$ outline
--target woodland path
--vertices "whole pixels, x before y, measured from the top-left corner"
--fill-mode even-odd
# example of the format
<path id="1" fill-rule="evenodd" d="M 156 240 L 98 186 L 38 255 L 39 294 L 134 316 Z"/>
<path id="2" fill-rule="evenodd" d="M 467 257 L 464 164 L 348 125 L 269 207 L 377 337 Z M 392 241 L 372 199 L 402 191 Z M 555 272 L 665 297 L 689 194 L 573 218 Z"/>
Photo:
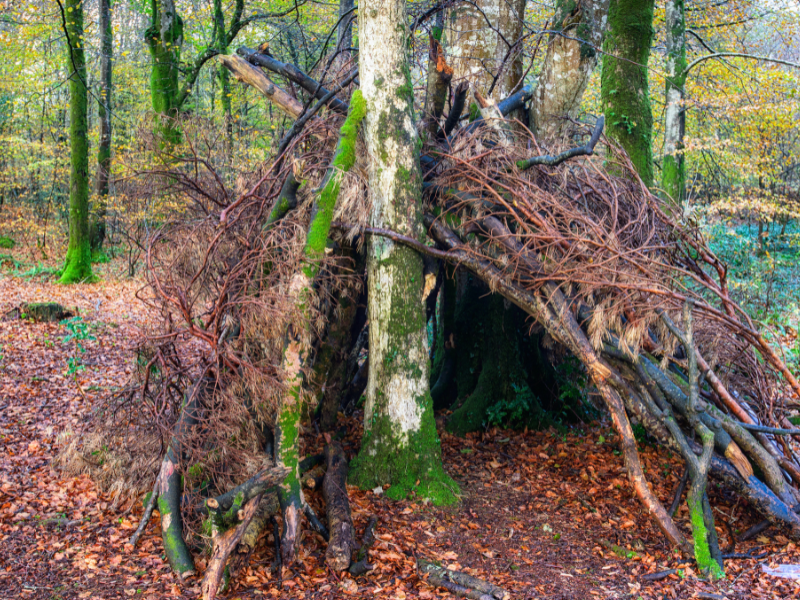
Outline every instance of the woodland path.
<path id="1" fill-rule="evenodd" d="M 378 515 L 377 541 L 370 554 L 375 570 L 357 579 L 340 578 L 323 567 L 325 544 L 308 530 L 296 565 L 283 571 L 282 584 L 270 569 L 274 554 L 270 538 L 263 539 L 240 585 L 225 598 L 452 598 L 443 590 L 428 586 L 415 572 L 415 554 L 503 585 L 516 598 L 558 599 L 611 598 L 800 598 L 800 583 L 764 576 L 759 560 L 727 560 L 728 579 L 716 585 L 697 580 L 688 565 L 676 561 L 631 492 L 611 428 L 600 425 L 569 433 L 493 431 L 463 439 L 442 433 L 444 466 L 460 483 L 465 497 L 456 507 L 436 508 L 417 502 L 393 502 L 372 491 L 349 490 L 357 532 L 361 532 L 370 515 Z M 54 600 L 136 598 L 197 598 L 199 578 L 181 584 L 165 564 L 155 517 L 135 550 L 126 544 L 143 510 L 139 502 L 121 501 L 118 506 L 85 475 L 69 477 L 52 469 L 51 461 L 63 444 L 64 432 L 78 430 L 83 419 L 109 390 L 125 383 L 134 365 L 131 352 L 148 318 L 148 308 L 134 296 L 142 283 L 109 279 L 100 284 L 68 287 L 0 277 L 0 316 L 24 301 L 52 300 L 77 309 L 96 340 L 84 342 L 86 368 L 78 374 L 82 395 L 66 368 L 74 346 L 61 341 L 67 333 L 63 325 L 0 320 L 0 600 L 22 598 Z M 640 444 L 643 464 L 658 496 L 669 506 L 682 469 L 679 458 Z M 728 547 L 733 531 L 743 532 L 758 518 L 714 486 L 721 546 Z M 772 528 L 755 541 L 736 544 L 735 552 L 769 550 L 766 564 L 800 563 L 799 549 Z M 350 456 L 356 451 L 361 433 L 356 414 L 343 445 Z M 682 572 L 651 583 L 642 576 L 672 567 Z M 322 450 L 324 439 L 307 436 L 305 454 Z M 688 533 L 687 513 L 683 506 L 675 520 Z M 310 503 L 323 514 L 321 494 L 309 493 Z"/>

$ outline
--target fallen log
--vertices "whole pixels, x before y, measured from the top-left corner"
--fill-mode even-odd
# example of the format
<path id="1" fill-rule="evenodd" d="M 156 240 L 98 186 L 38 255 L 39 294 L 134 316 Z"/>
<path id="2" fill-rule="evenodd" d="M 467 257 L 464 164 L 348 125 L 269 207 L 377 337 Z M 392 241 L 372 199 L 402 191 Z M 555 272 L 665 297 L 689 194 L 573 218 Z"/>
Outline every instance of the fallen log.
<path id="1" fill-rule="evenodd" d="M 240 522 L 237 526 L 215 535 L 213 539 L 214 547 L 201 586 L 202 595 L 204 600 L 214 600 L 218 593 L 229 557 L 245 533 L 255 515 L 261 499 L 260 494 L 246 503 L 242 511 Z"/>
<path id="2" fill-rule="evenodd" d="M 326 564 L 334 570 L 340 572 L 349 568 L 355 547 L 354 531 L 346 486 L 348 470 L 348 463 L 341 444 L 336 441 L 332 441 L 325 447 L 326 467 L 326 473 L 323 482 L 323 496 L 325 500 L 330 536 L 326 553 Z"/>
<path id="3" fill-rule="evenodd" d="M 261 71 L 237 55 L 218 55 L 217 60 L 234 74 L 237 79 L 254 87 L 291 117 L 298 119 L 303 113 L 303 105 L 271 80 Z"/>
<path id="4" fill-rule="evenodd" d="M 422 558 L 416 560 L 420 572 L 428 575 L 427 581 L 441 587 L 445 587 L 449 591 L 455 594 L 475 600 L 506 600 L 511 598 L 510 593 L 500 587 L 465 573 L 444 568 Z"/>

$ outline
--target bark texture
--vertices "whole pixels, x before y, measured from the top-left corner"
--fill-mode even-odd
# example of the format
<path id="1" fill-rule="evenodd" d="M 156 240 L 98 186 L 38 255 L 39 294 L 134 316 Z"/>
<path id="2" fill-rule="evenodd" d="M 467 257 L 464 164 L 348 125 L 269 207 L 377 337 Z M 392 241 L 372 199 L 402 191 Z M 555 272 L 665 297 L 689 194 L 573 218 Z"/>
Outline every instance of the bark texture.
<path id="1" fill-rule="evenodd" d="M 323 484 L 323 496 L 325 500 L 330 537 L 326 553 L 326 564 L 336 571 L 344 571 L 350 566 L 351 556 L 356 548 L 355 535 L 347 493 L 346 484 L 348 469 L 348 463 L 340 442 L 332 442 L 325 447 L 326 472 Z"/>
<path id="2" fill-rule="evenodd" d="M 91 226 L 91 249 L 96 250 L 102 247 L 106 236 L 106 212 L 111 162 L 111 152 L 112 130 L 111 117 L 113 40 L 111 0 L 99 0 L 99 30 L 101 38 L 100 59 L 100 67 L 101 71 L 98 104 L 98 115 L 100 130 L 97 159 L 96 188 L 96 195 Z"/>
<path id="3" fill-rule="evenodd" d="M 353 461 L 351 479 L 355 484 L 369 489 L 389 483 L 388 497 L 401 498 L 413 493 L 442 505 L 456 500 L 457 486 L 443 470 L 428 381 L 429 368 L 423 288 L 423 260 L 417 252 L 384 238 L 372 236 L 367 248 L 370 364 L 365 411 L 364 438 L 359 456 Z M 425 238 L 420 215 L 421 183 L 419 160 L 420 141 L 416 130 L 413 112 L 413 89 L 406 52 L 408 45 L 404 0 L 367 0 L 359 7 L 360 81 L 367 107 L 365 126 L 367 151 L 372 158 L 369 169 L 369 182 L 372 194 L 371 225 L 391 229 L 421 240 Z"/>
<path id="4" fill-rule="evenodd" d="M 541 139 L 547 141 L 556 140 L 562 133 L 566 124 L 565 117 L 573 117 L 580 106 L 581 99 L 598 59 L 598 51 L 601 47 L 608 17 L 609 0 L 558 0 L 552 29 L 561 33 L 552 33 L 549 38 L 544 65 L 538 81 L 531 108 L 531 131 Z"/>
<path id="5" fill-rule="evenodd" d="M 516 89 L 522 78 L 521 39 L 526 0 L 478 0 L 473 3 L 456 4 L 447 15 L 445 29 L 446 48 L 450 57 L 456 83 L 465 78 L 469 80 L 475 90 L 487 96 L 493 85 L 491 97 L 499 100 L 508 96 Z"/>
<path id="6" fill-rule="evenodd" d="M 684 0 L 667 0 L 665 16 L 666 46 L 666 66 L 665 91 L 666 95 L 664 141 L 662 164 L 662 188 L 669 198 L 679 204 L 685 199 L 685 169 L 683 152 L 685 131 L 684 88 L 686 77 L 686 44 Z"/>
<path id="7" fill-rule="evenodd" d="M 343 176 L 354 164 L 358 130 L 367 110 L 360 91 L 356 91 L 351 99 L 349 115 L 341 129 L 337 150 L 314 207 L 305 245 L 303 267 L 294 276 L 290 284 L 290 295 L 299 317 L 288 327 L 281 368 L 285 383 L 285 390 L 276 420 L 276 462 L 289 470 L 279 487 L 278 495 L 283 513 L 284 525 L 281 549 L 283 563 L 288 565 L 294 561 L 300 530 L 301 515 L 305 505 L 300 478 L 298 445 L 301 421 L 304 369 L 309 365 L 312 356 L 310 303 L 314 280 L 324 253 Z M 244 60 L 238 59 L 251 68 Z"/>
<path id="8" fill-rule="evenodd" d="M 89 231 L 89 194 L 87 110 L 88 106 L 87 75 L 84 46 L 83 7 L 81 0 L 66 0 L 67 67 L 69 72 L 70 116 L 70 159 L 71 163 L 69 205 L 69 239 L 65 263 L 61 273 L 60 282 L 68 284 L 93 280 Z"/>
<path id="9" fill-rule="evenodd" d="M 601 95 L 608 135 L 618 141 L 630 157 L 642 181 L 649 187 L 653 182 L 652 143 L 652 119 L 647 68 L 653 36 L 653 26 L 654 0 L 611 0 L 609 11 L 609 27 L 605 39 L 601 83 Z"/>
<path id="10" fill-rule="evenodd" d="M 183 21 L 177 12 L 174 0 L 152 0 L 151 11 L 151 24 L 144 34 L 151 56 L 151 99 L 155 117 L 155 131 L 162 136 L 164 144 L 176 143 L 181 139 L 176 123 L 179 107 L 179 73 L 183 40 Z"/>

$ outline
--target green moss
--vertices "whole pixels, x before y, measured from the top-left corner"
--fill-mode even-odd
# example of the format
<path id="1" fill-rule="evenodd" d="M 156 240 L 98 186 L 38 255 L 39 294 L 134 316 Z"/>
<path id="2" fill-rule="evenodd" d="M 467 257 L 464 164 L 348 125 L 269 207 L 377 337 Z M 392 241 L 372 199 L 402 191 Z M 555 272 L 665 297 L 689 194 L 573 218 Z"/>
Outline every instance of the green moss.
<path id="1" fill-rule="evenodd" d="M 351 464 L 350 483 L 365 489 L 371 489 L 388 483 L 392 484 L 386 492 L 387 497 L 397 500 L 408 498 L 426 499 L 437 505 L 447 505 L 456 502 L 459 497 L 459 487 L 444 470 L 441 464 L 441 448 L 436 430 L 431 397 L 427 395 L 416 399 L 422 414 L 422 422 L 419 430 L 408 435 L 408 440 L 403 443 L 401 433 L 397 431 L 387 416 L 379 417 L 371 424 L 362 443 L 362 449 L 358 456 Z"/>
<path id="2" fill-rule="evenodd" d="M 711 556 L 708 541 L 708 531 L 704 522 L 702 500 L 702 494 L 690 494 L 688 499 L 694 544 L 695 558 L 698 567 L 700 571 L 708 575 L 712 580 L 718 580 L 725 577 L 725 573 L 717 562 Z"/>
<path id="3" fill-rule="evenodd" d="M 0 248 L 7 249 L 11 249 L 15 247 L 15 242 L 12 238 L 5 236 L 0 236 Z"/>
<path id="4" fill-rule="evenodd" d="M 647 67 L 653 35 L 652 25 L 655 0 L 614 0 L 610 5 L 608 18 L 609 28 L 605 38 L 601 82 L 601 96 L 606 122 L 606 132 L 618 141 L 629 155 L 643 182 L 650 187 L 653 182 L 652 146 L 652 117 L 649 96 L 649 88 Z"/>
<path id="5" fill-rule="evenodd" d="M 83 43 L 83 12 L 82 3 L 78 0 L 68 0 L 66 4 L 67 10 L 67 29 L 70 41 L 68 51 L 70 106 L 70 156 L 69 241 L 64 265 L 59 282 L 67 284 L 93 281 L 89 229 L 89 167 L 87 115 L 88 111 L 87 73 Z"/>
<path id="6" fill-rule="evenodd" d="M 181 520 L 172 514 L 169 504 L 163 496 L 159 496 L 157 503 L 163 524 L 165 519 L 170 519 L 169 527 L 166 530 L 162 529 L 162 542 L 164 546 L 165 553 L 173 570 L 180 574 L 189 572 L 194 570 L 194 565 L 189 554 L 182 536 L 182 525 Z"/>
<path id="7" fill-rule="evenodd" d="M 306 276 L 313 279 L 319 267 L 319 261 L 322 257 L 326 246 L 336 203 L 340 192 L 342 174 L 350 170 L 356 161 L 356 148 L 358 131 L 361 123 L 366 114 L 366 105 L 360 90 L 356 90 L 352 96 L 348 116 L 341 128 L 339 141 L 336 153 L 332 162 L 330 175 L 320 194 L 317 203 L 317 210 L 310 225 L 305 248 L 306 265 L 304 269 Z"/>

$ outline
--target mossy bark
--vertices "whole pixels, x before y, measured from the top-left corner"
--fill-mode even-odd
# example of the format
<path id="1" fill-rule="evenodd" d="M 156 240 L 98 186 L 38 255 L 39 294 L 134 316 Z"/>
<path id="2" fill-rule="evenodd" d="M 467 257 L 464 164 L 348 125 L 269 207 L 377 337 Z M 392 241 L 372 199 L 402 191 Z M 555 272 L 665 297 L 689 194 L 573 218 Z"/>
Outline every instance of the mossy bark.
<path id="1" fill-rule="evenodd" d="M 664 145 L 662 164 L 662 187 L 665 194 L 676 203 L 681 204 L 685 198 L 685 162 L 683 153 L 685 129 L 684 90 L 686 75 L 686 45 L 684 0 L 667 0 L 665 18 L 666 40 L 666 95 Z"/>
<path id="2" fill-rule="evenodd" d="M 100 130 L 97 159 L 97 167 L 95 191 L 96 195 L 90 228 L 92 250 L 99 250 L 103 245 L 106 235 L 106 216 L 111 164 L 111 147 L 112 135 L 111 112 L 113 40 L 111 0 L 99 0 L 99 29 L 101 37 L 101 67 L 100 88 L 98 102 L 98 118 L 100 126 Z"/>
<path id="3" fill-rule="evenodd" d="M 300 532 L 300 521 L 304 503 L 300 478 L 298 445 L 303 403 L 304 368 L 308 366 L 312 356 L 310 298 L 314 280 L 324 253 L 343 176 L 354 164 L 358 130 L 367 110 L 360 91 L 356 91 L 351 99 L 349 115 L 341 129 L 337 150 L 321 191 L 315 203 L 304 249 L 303 267 L 294 276 L 290 284 L 290 294 L 298 315 L 298 321 L 288 326 L 282 364 L 286 390 L 280 404 L 276 421 L 276 463 L 290 470 L 278 488 L 278 496 L 283 513 L 284 523 L 281 551 L 284 564 L 291 564 L 294 560 Z"/>
<path id="4" fill-rule="evenodd" d="M 504 299 L 497 294 L 489 297 L 476 299 L 475 303 L 483 317 L 480 321 L 465 325 L 480 330 L 480 342 L 475 348 L 481 359 L 479 374 L 474 388 L 454 412 L 447 423 L 448 430 L 459 435 L 484 428 L 487 422 L 487 409 L 500 402 L 513 400 L 519 390 L 526 386 L 526 374 L 520 361 L 519 335 L 517 328 L 516 312 L 505 305 Z M 463 366 L 459 363 L 459 369 L 471 369 L 468 364 Z M 461 381 L 466 380 L 467 376 L 461 376 Z"/>
<path id="5" fill-rule="evenodd" d="M 69 81 L 70 103 L 70 141 L 71 161 L 69 207 L 69 239 L 65 263 L 61 273 L 60 282 L 67 284 L 93 280 L 89 231 L 89 165 L 87 125 L 88 94 L 86 82 L 87 76 L 84 47 L 83 12 L 83 3 L 79 0 L 67 0 L 66 7 L 67 41 L 68 49 L 67 67 L 70 74 Z"/>
<path id="6" fill-rule="evenodd" d="M 230 79 L 230 71 L 222 65 L 218 65 L 216 73 L 220 88 L 220 102 L 223 112 L 226 136 L 225 139 L 225 153 L 228 161 L 232 159 L 233 126 L 231 92 Z M 221 54 L 226 54 L 228 50 L 228 42 L 222 3 L 222 0 L 214 0 L 214 20 L 215 44 L 217 51 Z"/>
<path id="7" fill-rule="evenodd" d="M 411 494 L 430 499 L 437 504 L 446 504 L 457 500 L 458 487 L 444 471 L 429 389 L 429 372 L 422 258 L 415 251 L 384 238 L 371 237 L 367 249 L 369 336 L 370 364 L 362 448 L 351 466 L 351 481 L 365 489 L 390 484 L 387 495 L 393 498 L 403 498 Z M 367 106 L 365 129 L 368 155 L 373 158 L 368 168 L 372 198 L 371 226 L 391 229 L 424 240 L 421 210 L 420 144 L 413 113 L 413 88 L 406 54 L 409 43 L 404 0 L 366 0 L 359 8 L 360 80 Z"/>
<path id="8" fill-rule="evenodd" d="M 145 33 L 145 39 L 151 55 L 151 69 L 150 86 L 152 107 L 155 114 L 155 131 L 165 146 L 180 142 L 180 134 L 177 125 L 180 92 L 179 83 L 181 52 L 183 41 L 183 21 L 177 12 L 174 0 L 151 0 L 151 23 Z"/>
<path id="9" fill-rule="evenodd" d="M 455 4 L 448 12 L 444 29 L 445 44 L 454 74 L 454 83 L 467 79 L 475 90 L 488 97 L 490 87 L 494 86 L 491 96 L 497 100 L 505 98 L 519 85 L 523 75 L 521 45 L 517 44 L 522 34 L 526 0 L 483 0 L 477 3 Z"/>
<path id="10" fill-rule="evenodd" d="M 653 26 L 654 0 L 611 0 L 608 19 L 609 27 L 605 38 L 601 82 L 601 97 L 608 135 L 618 141 L 630 157 L 642 181 L 649 187 L 653 184 L 652 139 L 652 117 L 649 96 L 648 72 L 647 68 L 653 36 Z"/>

